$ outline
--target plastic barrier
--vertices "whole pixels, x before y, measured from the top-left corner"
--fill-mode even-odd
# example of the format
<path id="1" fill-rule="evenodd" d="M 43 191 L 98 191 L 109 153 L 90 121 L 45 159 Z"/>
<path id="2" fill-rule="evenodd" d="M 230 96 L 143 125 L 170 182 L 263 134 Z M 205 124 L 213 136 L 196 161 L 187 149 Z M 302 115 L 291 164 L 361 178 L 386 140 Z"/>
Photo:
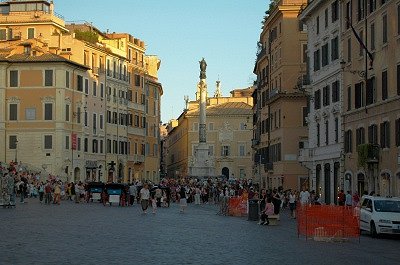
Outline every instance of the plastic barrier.
<path id="1" fill-rule="evenodd" d="M 358 211 L 351 207 L 328 205 L 297 205 L 296 212 L 297 210 L 297 220 L 298 236 L 302 235 L 307 237 L 311 237 L 318 241 L 344 240 L 350 238 L 360 238 L 359 215 Z"/>
<path id="2" fill-rule="evenodd" d="M 247 216 L 247 209 L 248 199 L 247 194 L 242 196 L 237 197 L 233 197 L 229 198 L 228 207 L 228 215 L 231 216 L 238 216 L 240 217 Z"/>

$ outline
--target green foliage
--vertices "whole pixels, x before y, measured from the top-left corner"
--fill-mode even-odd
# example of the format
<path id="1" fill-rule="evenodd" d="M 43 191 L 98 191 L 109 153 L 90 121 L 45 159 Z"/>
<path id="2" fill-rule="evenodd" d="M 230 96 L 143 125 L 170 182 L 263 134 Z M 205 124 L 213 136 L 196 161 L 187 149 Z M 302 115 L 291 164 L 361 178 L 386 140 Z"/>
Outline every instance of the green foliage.
<path id="1" fill-rule="evenodd" d="M 363 167 L 365 168 L 367 162 L 369 151 L 369 150 L 371 146 L 370 144 L 362 144 L 357 146 L 358 160 L 358 165 L 359 167 Z"/>
<path id="2" fill-rule="evenodd" d="M 92 31 L 86 31 L 76 30 L 74 31 L 75 35 L 75 38 L 81 40 L 91 43 L 96 44 L 94 43 L 98 42 L 99 35 L 96 32 Z"/>

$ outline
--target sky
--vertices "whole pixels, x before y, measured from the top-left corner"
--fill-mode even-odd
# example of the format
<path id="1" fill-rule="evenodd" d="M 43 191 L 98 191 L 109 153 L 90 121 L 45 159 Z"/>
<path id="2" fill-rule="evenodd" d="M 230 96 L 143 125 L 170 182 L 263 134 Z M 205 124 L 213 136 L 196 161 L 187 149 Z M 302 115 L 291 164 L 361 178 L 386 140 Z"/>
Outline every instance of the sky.
<path id="1" fill-rule="evenodd" d="M 261 31 L 262 21 L 269 4 L 269 0 L 108 0 L 54 0 L 55 12 L 63 16 L 66 21 L 78 23 L 89 22 L 102 31 L 117 32 L 126 32 L 146 42 L 146 55 L 157 55 L 161 61 L 161 66 L 159 70 L 159 81 L 163 87 L 163 95 L 161 99 L 161 119 L 163 123 L 178 117 L 185 107 L 184 96 L 188 94 L 190 101 L 195 99 L 196 86 L 199 81 L 199 61 L 204 57 L 207 63 L 207 76 L 208 92 L 211 97 L 214 93 L 216 80 L 220 79 L 223 96 L 229 96 L 229 92 L 237 88 L 245 88 L 251 85 L 256 78 L 253 72 L 256 57 L 257 45 Z"/>

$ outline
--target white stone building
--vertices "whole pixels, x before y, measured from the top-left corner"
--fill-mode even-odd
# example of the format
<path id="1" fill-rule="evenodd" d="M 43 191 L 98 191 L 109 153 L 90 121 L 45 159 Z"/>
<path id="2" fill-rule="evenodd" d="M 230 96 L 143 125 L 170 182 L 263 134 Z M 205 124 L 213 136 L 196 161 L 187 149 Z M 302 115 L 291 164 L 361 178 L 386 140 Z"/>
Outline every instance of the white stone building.
<path id="1" fill-rule="evenodd" d="M 307 28 L 308 34 L 307 54 L 309 62 L 308 65 L 309 80 L 308 85 L 302 87 L 309 96 L 309 103 L 310 111 L 308 117 L 309 138 L 300 152 L 300 156 L 299 160 L 309 169 L 309 175 L 310 189 L 315 190 L 323 202 L 328 203 L 336 202 L 337 194 L 339 186 L 342 182 L 340 178 L 341 166 L 341 152 L 343 140 L 341 126 L 342 73 L 341 66 L 340 28 L 343 23 L 340 23 L 340 6 L 338 0 L 315 0 L 310 2 L 300 15 L 301 20 Z"/>

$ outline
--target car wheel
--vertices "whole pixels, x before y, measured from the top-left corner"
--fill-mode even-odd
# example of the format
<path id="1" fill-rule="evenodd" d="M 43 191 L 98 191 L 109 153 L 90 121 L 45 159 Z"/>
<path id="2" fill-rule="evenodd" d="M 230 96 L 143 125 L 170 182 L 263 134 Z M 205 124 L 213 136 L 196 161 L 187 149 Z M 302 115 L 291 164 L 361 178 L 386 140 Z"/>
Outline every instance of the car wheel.
<path id="1" fill-rule="evenodd" d="M 370 235 L 373 237 L 377 237 L 377 234 L 376 227 L 373 221 L 372 221 L 370 225 Z"/>

